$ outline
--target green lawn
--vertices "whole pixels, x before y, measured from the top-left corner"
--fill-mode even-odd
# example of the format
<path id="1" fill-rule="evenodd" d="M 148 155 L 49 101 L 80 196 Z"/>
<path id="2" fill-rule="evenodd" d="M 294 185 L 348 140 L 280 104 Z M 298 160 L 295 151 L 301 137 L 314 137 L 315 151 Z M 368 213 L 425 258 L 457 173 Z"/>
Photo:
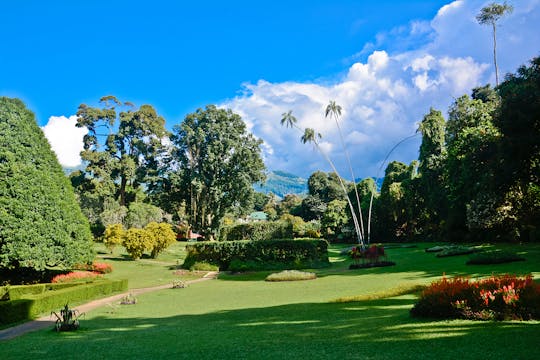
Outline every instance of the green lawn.
<path id="1" fill-rule="evenodd" d="M 182 263 L 185 256 L 185 242 L 177 242 L 163 252 L 155 259 L 145 258 L 134 261 L 129 258 L 127 253 L 123 247 L 117 247 L 112 255 L 102 244 L 96 244 L 96 249 L 98 253 L 96 261 L 108 263 L 113 266 L 113 272 L 106 275 L 106 278 L 113 279 L 129 279 L 128 285 L 130 289 L 140 288 L 166 284 L 171 283 L 175 280 L 189 280 L 200 277 L 202 275 L 175 275 L 174 272 Z"/>
<path id="2" fill-rule="evenodd" d="M 540 322 L 503 322 L 435 321 L 410 318 L 409 311 L 415 300 L 414 294 L 369 301 L 345 303 L 328 303 L 335 298 L 381 292 L 402 284 L 427 283 L 443 275 L 466 274 L 486 276 L 492 273 L 532 273 L 540 279 L 540 245 L 523 246 L 518 248 L 528 260 L 524 262 L 487 266 L 465 266 L 466 256 L 439 258 L 424 252 L 425 243 L 416 248 L 388 249 L 389 259 L 398 263 L 393 267 L 346 271 L 349 261 L 339 255 L 339 247 L 331 247 L 333 267 L 317 271 L 319 279 L 299 282 L 268 283 L 262 280 L 267 273 L 240 275 L 222 275 L 220 279 L 194 284 L 184 289 L 169 289 L 140 296 L 137 305 L 104 307 L 87 314 L 81 323 L 81 329 L 74 333 L 55 333 L 51 331 L 38 331 L 0 344 L 2 359 L 40 358 L 61 359 L 72 356 L 78 359 L 172 358 L 201 359 L 466 359 L 492 358 L 539 359 Z M 132 262 L 118 262 L 117 272 L 126 263 Z"/>

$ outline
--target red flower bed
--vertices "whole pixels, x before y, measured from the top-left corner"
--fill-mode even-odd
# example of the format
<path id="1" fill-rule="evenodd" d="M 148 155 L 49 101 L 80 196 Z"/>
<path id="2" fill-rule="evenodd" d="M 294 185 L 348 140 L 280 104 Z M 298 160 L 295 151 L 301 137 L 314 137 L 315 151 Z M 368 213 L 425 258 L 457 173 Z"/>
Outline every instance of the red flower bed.
<path id="1" fill-rule="evenodd" d="M 96 272 L 103 274 L 105 274 L 109 273 L 113 271 L 112 265 L 105 263 L 100 263 L 96 262 L 92 264 L 79 264 L 74 266 L 75 271 L 76 270 L 80 270 Z"/>
<path id="2" fill-rule="evenodd" d="M 99 277 L 101 277 L 101 274 L 97 272 L 79 271 L 77 272 L 72 272 L 55 276 L 51 281 L 53 283 L 62 283 L 79 281 L 83 280 L 90 281 L 88 280 L 93 280 Z"/>
<path id="3" fill-rule="evenodd" d="M 459 277 L 449 279 L 443 276 L 441 280 L 434 282 L 424 290 L 411 312 L 413 316 L 445 318 L 490 319 L 502 320 L 507 319 L 540 319 L 540 285 L 534 282 L 531 275 L 520 277 L 513 275 L 502 275 L 476 281 L 472 281 L 467 278 Z"/>

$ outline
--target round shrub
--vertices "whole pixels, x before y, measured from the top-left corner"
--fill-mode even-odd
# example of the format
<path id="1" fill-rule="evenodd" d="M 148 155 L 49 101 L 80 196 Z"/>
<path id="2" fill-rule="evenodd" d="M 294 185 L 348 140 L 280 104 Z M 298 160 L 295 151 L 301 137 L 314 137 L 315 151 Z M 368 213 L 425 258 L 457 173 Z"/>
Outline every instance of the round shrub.
<path id="1" fill-rule="evenodd" d="M 145 229 L 150 237 L 151 235 L 153 244 L 151 251 L 151 257 L 155 259 L 158 255 L 160 253 L 171 245 L 176 242 L 176 235 L 173 230 L 171 225 L 166 223 L 162 223 L 150 222 L 145 228 Z"/>
<path id="2" fill-rule="evenodd" d="M 138 259 L 142 256 L 145 251 L 152 249 L 153 245 L 153 236 L 149 234 L 145 229 L 132 228 L 127 230 L 125 234 L 123 244 L 127 251 L 130 256 L 134 259 Z"/>
<path id="3" fill-rule="evenodd" d="M 107 226 L 105 230 L 103 238 L 103 242 L 111 252 L 112 252 L 115 247 L 122 244 L 125 233 L 124 229 L 122 224 L 113 224 Z"/>

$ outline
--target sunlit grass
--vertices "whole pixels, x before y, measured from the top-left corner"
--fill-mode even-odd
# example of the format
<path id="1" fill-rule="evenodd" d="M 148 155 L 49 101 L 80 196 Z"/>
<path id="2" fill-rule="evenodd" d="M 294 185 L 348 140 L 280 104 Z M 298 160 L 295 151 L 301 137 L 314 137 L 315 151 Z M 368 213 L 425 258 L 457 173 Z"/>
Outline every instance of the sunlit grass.
<path id="1" fill-rule="evenodd" d="M 183 289 L 170 289 L 139 295 L 137 305 L 104 307 L 89 312 L 81 322 L 81 329 L 75 333 L 55 333 L 51 331 L 39 331 L 0 344 L 2 359 L 42 358 L 63 360 L 67 354 L 76 354 L 77 359 L 173 358 L 182 359 L 401 359 L 469 359 L 490 358 L 539 359 L 540 322 L 481 322 L 461 320 L 439 321 L 411 318 L 408 314 L 416 299 L 414 294 L 399 295 L 394 290 L 428 283 L 445 273 L 449 276 L 457 275 L 488 276 L 494 273 L 533 273 L 538 277 L 540 258 L 540 245 L 517 246 L 512 250 L 522 252 L 527 261 L 493 266 L 465 266 L 466 257 L 439 258 L 424 252 L 424 245 L 414 248 L 388 249 L 389 260 L 396 262 L 394 267 L 347 270 L 350 260 L 340 256 L 337 247 L 332 247 L 332 256 L 338 259 L 330 269 L 315 270 L 318 279 L 301 282 L 264 282 L 268 272 L 239 275 L 222 274 L 219 279 L 195 284 Z M 134 270 L 134 262 L 118 261 L 117 272 Z M 333 299 L 346 298 L 354 302 L 328 303 Z M 170 269 L 153 270 L 157 276 Z"/>

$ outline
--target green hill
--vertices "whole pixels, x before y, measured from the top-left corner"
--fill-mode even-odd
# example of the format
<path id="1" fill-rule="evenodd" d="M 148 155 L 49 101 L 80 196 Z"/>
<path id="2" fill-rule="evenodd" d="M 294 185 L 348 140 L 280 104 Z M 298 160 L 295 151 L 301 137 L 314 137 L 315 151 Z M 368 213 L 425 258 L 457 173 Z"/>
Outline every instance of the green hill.
<path id="1" fill-rule="evenodd" d="M 307 194 L 307 179 L 302 178 L 292 174 L 282 171 L 273 171 L 268 173 L 266 183 L 262 185 L 258 184 L 253 185 L 255 190 L 266 194 L 271 192 L 277 196 L 282 197 L 287 194 Z"/>

